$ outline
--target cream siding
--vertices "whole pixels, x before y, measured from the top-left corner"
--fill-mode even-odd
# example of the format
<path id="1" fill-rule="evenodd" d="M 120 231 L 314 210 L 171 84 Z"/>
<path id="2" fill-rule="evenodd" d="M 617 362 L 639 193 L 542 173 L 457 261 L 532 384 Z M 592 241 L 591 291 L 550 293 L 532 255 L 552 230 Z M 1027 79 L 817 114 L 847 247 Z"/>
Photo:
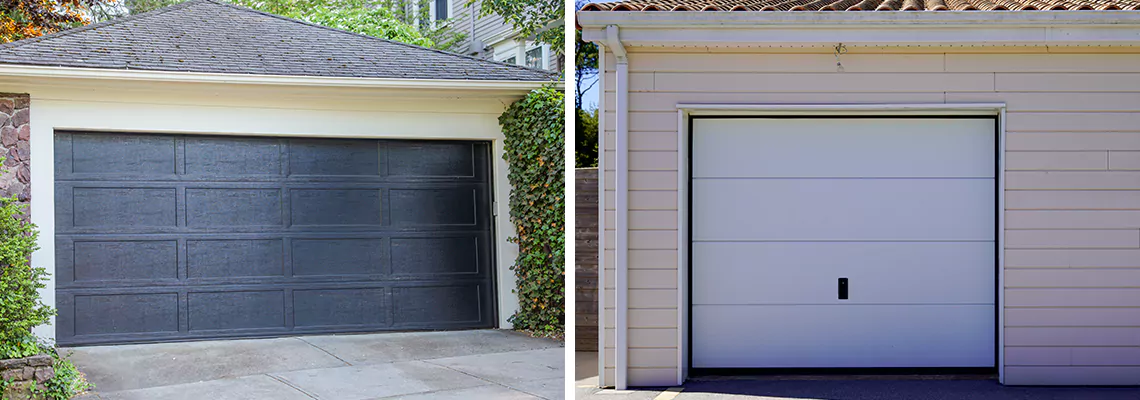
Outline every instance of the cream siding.
<path id="1" fill-rule="evenodd" d="M 832 53 L 790 52 L 711 52 L 707 49 L 629 48 L 629 230 L 629 385 L 635 386 L 676 385 L 679 354 L 687 344 L 678 343 L 678 269 L 678 203 L 677 103 L 833 104 L 838 103 L 936 103 L 1001 102 L 1007 104 L 1005 220 L 1005 347 L 1005 384 L 1140 384 L 1140 49 L 1114 48 L 1055 54 L 1034 47 L 981 52 L 889 49 L 861 53 L 856 49 L 841 57 L 844 71 L 838 73 Z M 607 53 L 603 95 L 606 183 L 607 269 L 612 275 L 615 92 L 613 55 Z M 613 338 L 612 319 L 604 337 L 612 351 Z M 612 357 L 607 356 L 607 376 L 612 377 Z"/>

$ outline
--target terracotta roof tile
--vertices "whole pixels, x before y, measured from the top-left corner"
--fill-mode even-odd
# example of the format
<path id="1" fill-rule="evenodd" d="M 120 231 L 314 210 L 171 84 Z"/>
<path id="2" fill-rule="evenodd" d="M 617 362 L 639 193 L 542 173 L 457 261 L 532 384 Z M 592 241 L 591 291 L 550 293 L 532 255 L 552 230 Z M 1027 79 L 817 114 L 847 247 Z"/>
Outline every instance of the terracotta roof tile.
<path id="1" fill-rule="evenodd" d="M 964 11 L 1077 10 L 1140 10 L 1140 0 L 622 0 L 613 2 L 590 3 L 583 7 L 580 11 L 938 11 L 943 10 Z"/>

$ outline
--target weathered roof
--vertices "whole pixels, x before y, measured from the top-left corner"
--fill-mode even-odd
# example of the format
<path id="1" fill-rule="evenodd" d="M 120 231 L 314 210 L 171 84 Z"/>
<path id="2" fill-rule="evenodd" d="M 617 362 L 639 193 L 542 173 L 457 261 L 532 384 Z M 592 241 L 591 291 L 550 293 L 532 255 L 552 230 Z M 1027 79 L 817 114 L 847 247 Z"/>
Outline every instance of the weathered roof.
<path id="1" fill-rule="evenodd" d="M 0 64 L 185 72 L 295 76 L 514 81 L 551 81 L 557 78 L 550 72 L 435 50 L 328 28 L 211 0 L 191 0 L 184 3 L 151 12 L 69 30 L 45 36 L 0 45 Z"/>
<path id="2" fill-rule="evenodd" d="M 947 10 L 960 11 L 977 10 L 981 11 L 1022 10 L 1140 10 L 1140 0 L 623 0 L 614 2 L 591 3 L 581 8 L 581 11 L 936 11 Z"/>

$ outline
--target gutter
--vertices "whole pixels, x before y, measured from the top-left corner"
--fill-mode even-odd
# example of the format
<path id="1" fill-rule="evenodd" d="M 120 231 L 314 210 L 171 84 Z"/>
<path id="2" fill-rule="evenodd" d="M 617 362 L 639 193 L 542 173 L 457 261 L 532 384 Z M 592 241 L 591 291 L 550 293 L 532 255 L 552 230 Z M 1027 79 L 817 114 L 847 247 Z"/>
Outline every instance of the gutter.
<path id="1" fill-rule="evenodd" d="M 90 79 L 190 83 L 206 83 L 297 86 L 363 88 L 404 89 L 481 90 L 497 90 L 528 91 L 553 83 L 560 88 L 564 86 L 563 82 L 551 81 L 464 80 L 331 77 L 234 74 L 107 69 L 16 65 L 0 65 L 0 77 L 50 78 L 59 79 Z"/>
<path id="2" fill-rule="evenodd" d="M 615 107 L 616 125 L 615 149 L 616 153 L 615 162 L 616 177 L 615 188 L 615 248 L 616 254 L 615 277 L 615 339 L 615 390 L 625 390 L 628 386 L 627 378 L 628 350 L 627 338 L 628 330 L 628 319 L 627 315 L 628 289 L 627 277 L 628 273 L 628 133 L 628 60 L 626 50 L 619 36 L 619 29 L 617 25 L 610 25 L 605 28 L 606 37 L 602 44 L 616 56 L 616 103 Z"/>

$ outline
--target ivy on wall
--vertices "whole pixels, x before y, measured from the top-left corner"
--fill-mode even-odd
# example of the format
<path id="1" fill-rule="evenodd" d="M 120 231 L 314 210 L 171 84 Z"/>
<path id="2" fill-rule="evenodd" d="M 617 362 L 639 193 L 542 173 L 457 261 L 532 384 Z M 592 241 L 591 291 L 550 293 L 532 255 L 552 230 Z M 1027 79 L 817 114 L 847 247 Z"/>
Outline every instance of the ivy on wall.
<path id="1" fill-rule="evenodd" d="M 565 141 L 564 94 L 552 88 L 535 89 L 524 98 L 514 103 L 498 119 L 505 135 L 504 158 L 509 165 L 508 180 L 512 187 L 509 205 L 511 219 L 517 231 L 511 242 L 518 244 L 519 254 L 513 266 L 518 282 L 519 311 L 509 319 L 516 329 L 530 331 L 541 334 L 560 334 L 564 331 L 565 203 Z"/>

